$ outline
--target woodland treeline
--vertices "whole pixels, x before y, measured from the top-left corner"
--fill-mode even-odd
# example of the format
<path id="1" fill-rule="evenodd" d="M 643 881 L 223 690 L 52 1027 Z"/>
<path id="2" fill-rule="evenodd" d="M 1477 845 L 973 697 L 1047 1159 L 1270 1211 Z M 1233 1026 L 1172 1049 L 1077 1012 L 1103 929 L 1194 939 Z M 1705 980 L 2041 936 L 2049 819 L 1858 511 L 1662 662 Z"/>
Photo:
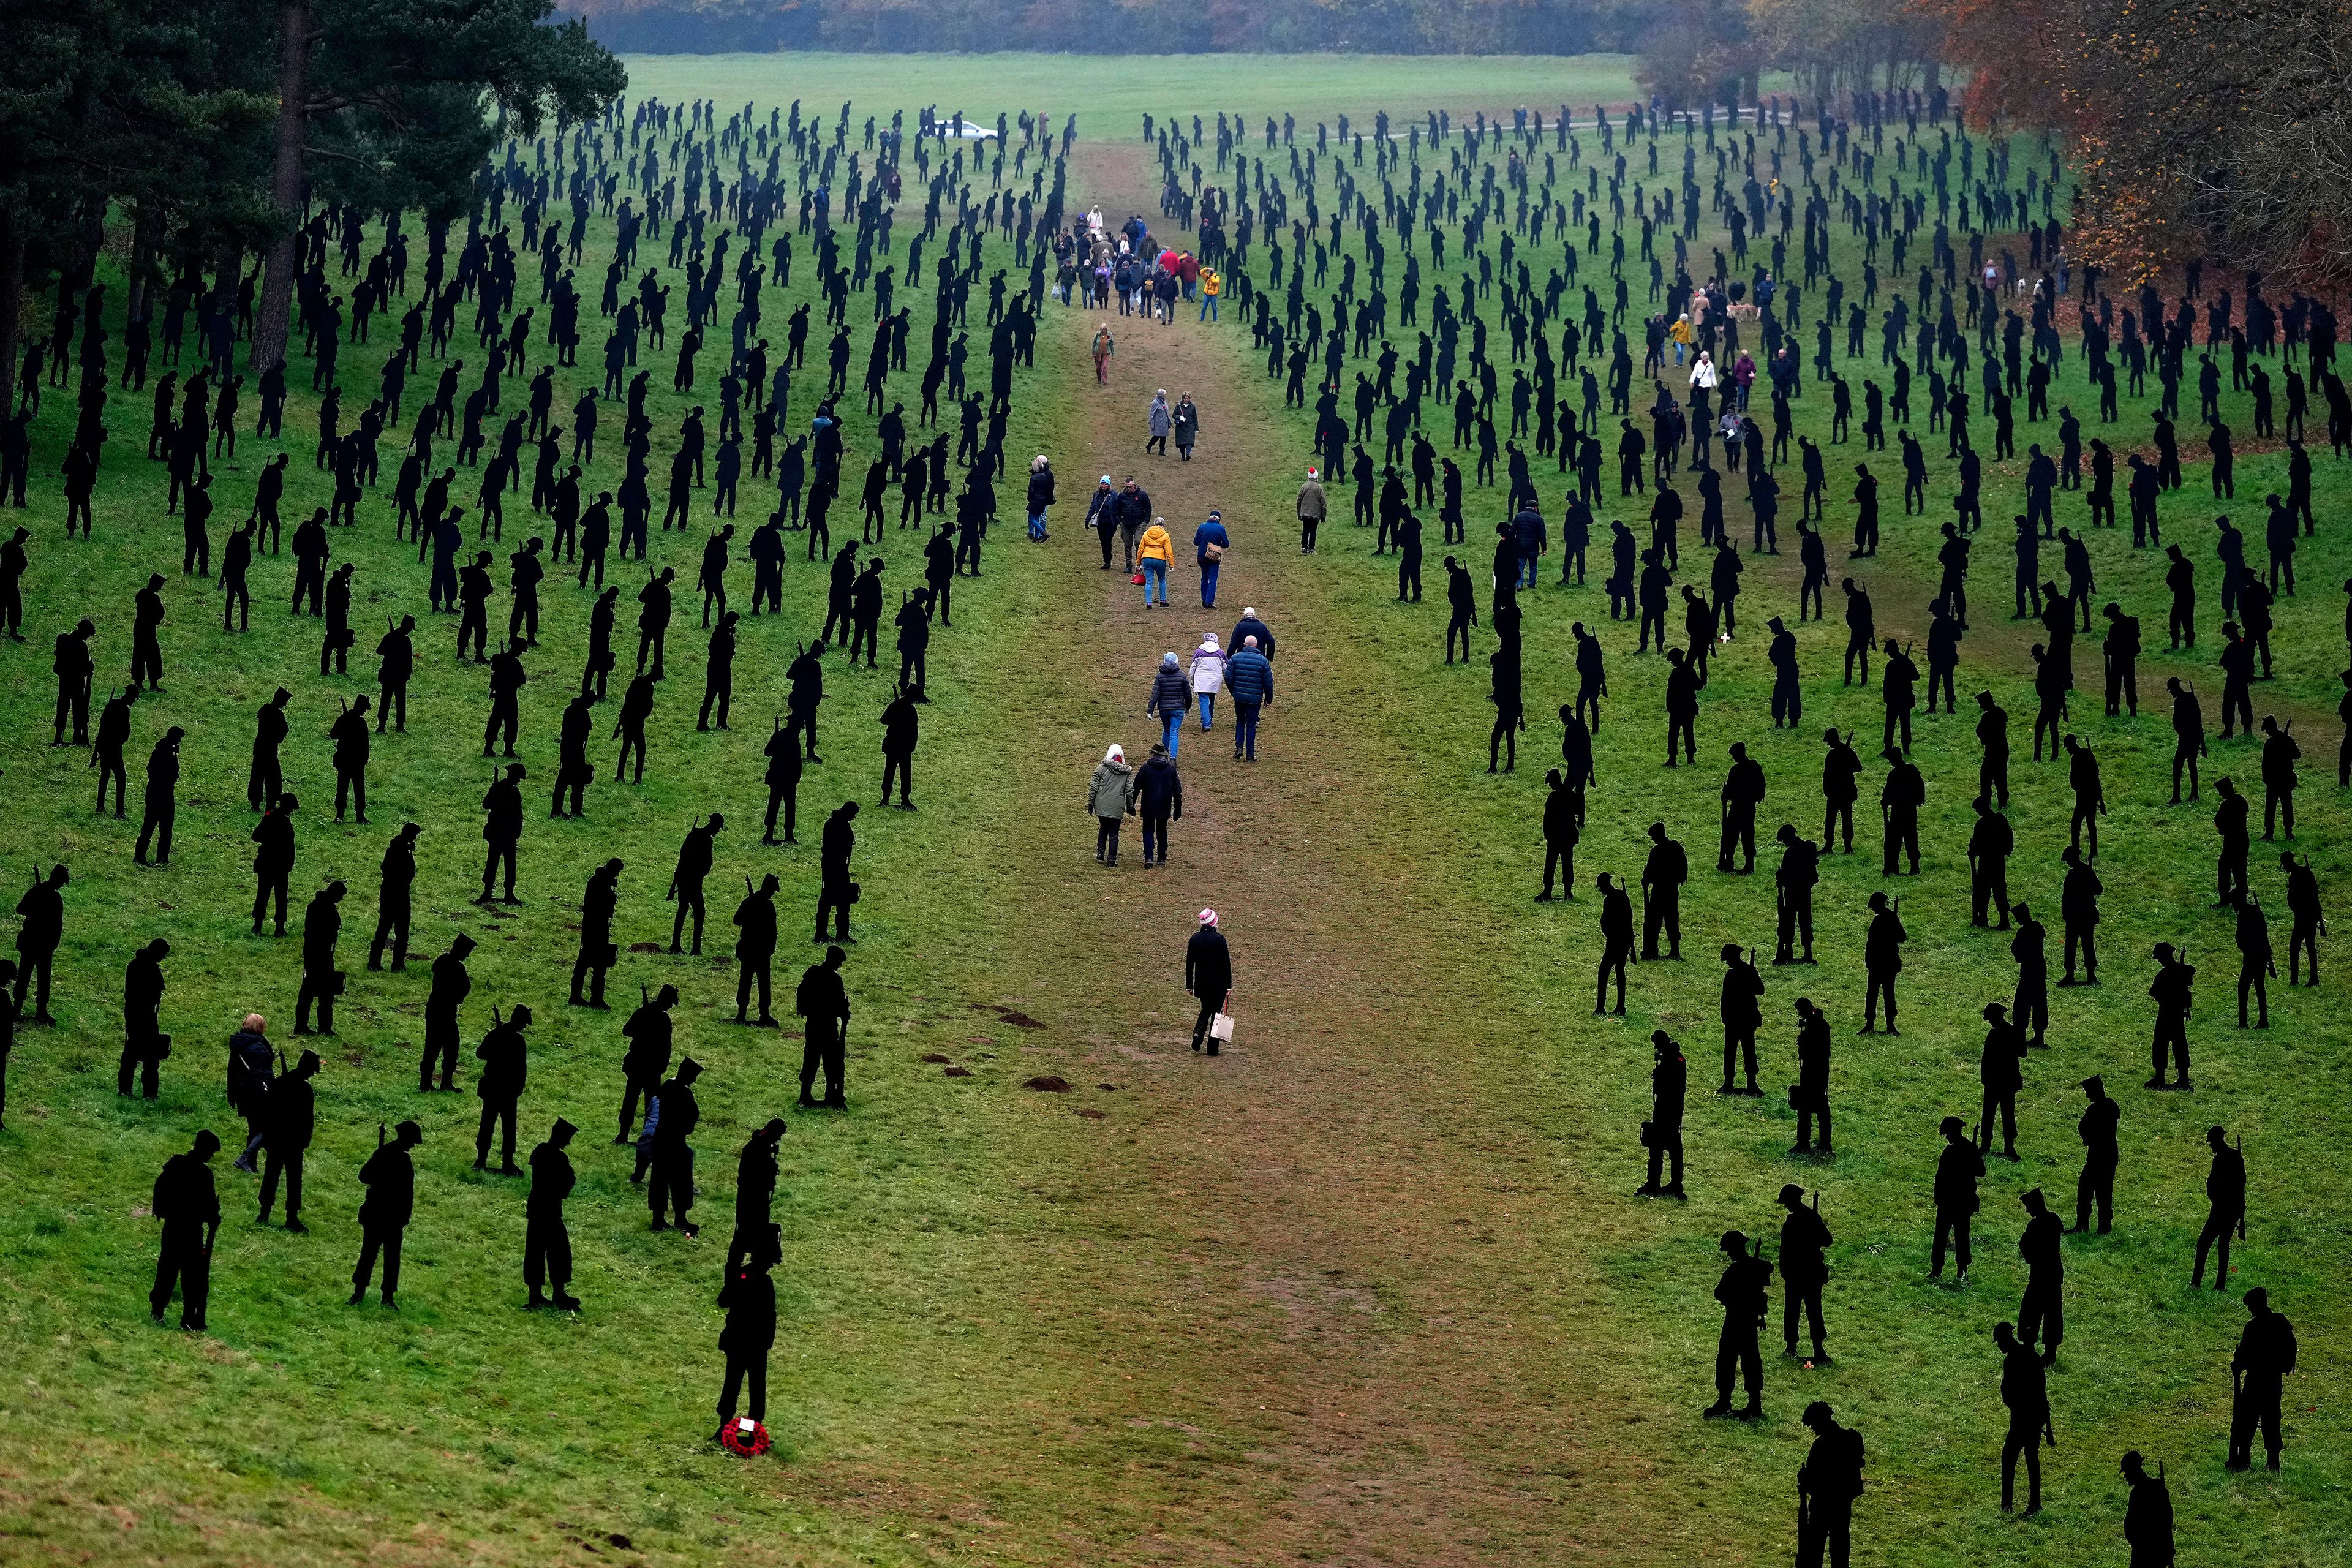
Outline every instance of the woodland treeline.
<path id="1" fill-rule="evenodd" d="M 1859 95 L 1964 89 L 1967 112 L 1981 127 L 2053 132 L 2080 178 L 2073 250 L 2125 274 L 2193 254 L 2257 268 L 2308 287 L 2339 288 L 2352 270 L 2352 0 L 564 0 L 614 49 L 1037 50 L 1078 53 L 1300 52 L 1561 54 L 1610 51 L 1637 54 L 1636 81 L 1666 110 L 1755 102 L 1768 82 L 1805 100 L 1850 108 Z"/>
<path id="2" fill-rule="evenodd" d="M 625 85 L 620 62 L 543 0 L 47 0 L 11 7 L 0 64 L 0 388 L 12 388 L 25 332 L 70 331 L 73 302 L 86 300 L 101 254 L 119 255 L 136 315 L 146 290 L 196 276 L 211 287 L 235 287 L 248 263 L 261 267 L 251 360 L 264 367 L 282 353 L 292 299 L 297 226 L 324 205 L 422 214 L 429 224 L 467 209 L 502 127 L 530 134 L 546 120 L 598 114 Z"/>

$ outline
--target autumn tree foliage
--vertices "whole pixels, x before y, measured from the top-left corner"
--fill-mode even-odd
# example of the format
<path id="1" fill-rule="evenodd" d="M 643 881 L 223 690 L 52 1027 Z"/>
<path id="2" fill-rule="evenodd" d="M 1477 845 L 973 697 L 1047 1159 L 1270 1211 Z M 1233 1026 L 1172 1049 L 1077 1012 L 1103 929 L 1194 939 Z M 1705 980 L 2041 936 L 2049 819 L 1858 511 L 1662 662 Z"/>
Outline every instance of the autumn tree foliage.
<path id="1" fill-rule="evenodd" d="M 2352 123 L 2348 123 L 2345 85 L 2352 80 L 2352 0 L 1914 0 L 1940 32 L 1943 57 L 1969 73 L 1968 110 L 1979 124 L 2055 129 L 2068 140 L 2082 185 L 2075 211 L 2076 252 L 2127 279 L 2193 254 L 2260 269 L 2303 287 L 2340 287 L 2352 274 Z"/>

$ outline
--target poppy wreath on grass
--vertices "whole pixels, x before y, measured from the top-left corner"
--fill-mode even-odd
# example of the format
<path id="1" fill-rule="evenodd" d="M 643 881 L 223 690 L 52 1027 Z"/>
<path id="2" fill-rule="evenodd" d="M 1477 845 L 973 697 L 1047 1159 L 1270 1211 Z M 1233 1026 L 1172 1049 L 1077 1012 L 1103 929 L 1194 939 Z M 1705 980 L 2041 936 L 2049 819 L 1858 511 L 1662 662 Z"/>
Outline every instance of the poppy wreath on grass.
<path id="1" fill-rule="evenodd" d="M 744 1418 L 734 1418 L 726 1422 L 720 1429 L 719 1437 L 723 1447 L 729 1451 L 740 1457 L 751 1458 L 765 1454 L 772 1447 L 772 1437 L 762 1424 Z"/>

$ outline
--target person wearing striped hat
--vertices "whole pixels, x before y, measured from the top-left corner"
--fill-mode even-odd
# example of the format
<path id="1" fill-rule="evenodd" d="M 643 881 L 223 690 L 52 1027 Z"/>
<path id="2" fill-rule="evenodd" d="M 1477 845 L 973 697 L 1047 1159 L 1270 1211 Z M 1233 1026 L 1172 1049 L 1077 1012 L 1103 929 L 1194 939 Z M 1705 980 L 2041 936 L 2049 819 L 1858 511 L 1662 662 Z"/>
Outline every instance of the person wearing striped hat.
<path id="1" fill-rule="evenodd" d="M 1219 1054 L 1219 1041 L 1209 1034 L 1212 1019 L 1223 1010 L 1232 988 L 1231 952 L 1225 937 L 1219 928 L 1219 916 L 1213 908 L 1200 910 L 1199 928 L 1188 942 L 1185 958 L 1185 982 L 1187 992 L 1198 999 L 1201 1005 L 1192 1038 L 1192 1049 L 1213 1056 Z"/>

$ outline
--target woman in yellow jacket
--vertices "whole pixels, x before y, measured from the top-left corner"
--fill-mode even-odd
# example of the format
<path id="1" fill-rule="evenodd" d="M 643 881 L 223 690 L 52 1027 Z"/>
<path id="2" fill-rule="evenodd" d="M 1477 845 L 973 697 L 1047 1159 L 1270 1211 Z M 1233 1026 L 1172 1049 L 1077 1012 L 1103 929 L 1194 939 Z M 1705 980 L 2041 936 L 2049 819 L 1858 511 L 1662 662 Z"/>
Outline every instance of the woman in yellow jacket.
<path id="1" fill-rule="evenodd" d="M 1674 345 L 1674 362 L 1676 366 L 1682 365 L 1686 352 L 1696 341 L 1696 334 L 1690 315 L 1685 311 L 1668 330 L 1667 336 Z"/>
<path id="2" fill-rule="evenodd" d="M 1222 276 L 1213 268 L 1203 264 L 1198 276 L 1202 304 L 1199 320 L 1218 321 L 1218 303 L 1223 283 Z"/>
<path id="3" fill-rule="evenodd" d="M 1161 608 L 1169 605 L 1166 584 L 1173 556 L 1172 540 L 1161 518 L 1156 518 L 1141 537 L 1138 551 L 1138 559 L 1144 579 L 1146 608 L 1151 608 L 1155 591 Z"/>

